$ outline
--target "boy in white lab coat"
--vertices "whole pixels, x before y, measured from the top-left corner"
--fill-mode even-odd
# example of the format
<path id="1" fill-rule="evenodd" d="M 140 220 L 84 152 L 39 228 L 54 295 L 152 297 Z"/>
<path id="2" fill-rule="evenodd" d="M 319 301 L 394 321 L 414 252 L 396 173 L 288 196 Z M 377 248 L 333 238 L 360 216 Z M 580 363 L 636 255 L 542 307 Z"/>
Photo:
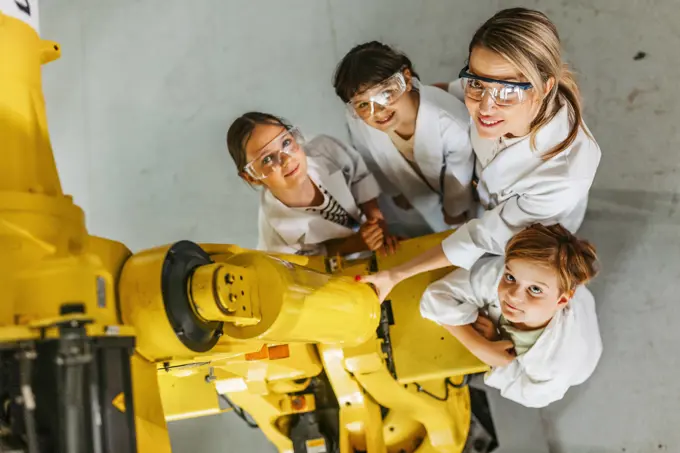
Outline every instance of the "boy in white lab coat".
<path id="1" fill-rule="evenodd" d="M 409 237 L 442 231 L 465 222 L 472 211 L 472 183 L 474 160 L 469 134 L 469 116 L 463 103 L 454 97 L 435 88 L 421 85 L 408 57 L 379 42 L 371 42 L 357 46 L 349 51 L 339 64 L 334 77 L 334 88 L 347 107 L 346 117 L 353 145 L 362 155 L 386 195 L 380 201 L 390 224 L 401 229 L 400 233 Z"/>
<path id="2" fill-rule="evenodd" d="M 504 397 L 529 407 L 542 407 L 562 398 L 570 386 L 580 384 L 592 374 L 600 358 L 602 347 L 593 297 L 583 285 L 596 275 L 596 251 L 588 242 L 576 238 L 561 225 L 545 226 L 536 224 L 520 232 L 509 241 L 505 256 L 486 256 L 477 261 L 470 271 L 460 268 L 431 285 L 421 299 L 421 314 L 444 327 L 474 354 L 493 368 L 485 377 L 486 384 L 499 389 Z"/>
<path id="3" fill-rule="evenodd" d="M 396 245 L 396 239 L 388 234 L 383 216 L 377 204 L 379 186 L 356 151 L 330 136 L 319 136 L 307 143 L 297 129 L 280 118 L 266 113 L 250 112 L 241 116 L 231 124 L 227 136 L 227 146 L 242 179 L 254 186 L 262 186 L 258 225 L 258 249 L 279 253 L 313 255 L 349 255 L 361 252 L 378 250 L 391 251 Z"/>

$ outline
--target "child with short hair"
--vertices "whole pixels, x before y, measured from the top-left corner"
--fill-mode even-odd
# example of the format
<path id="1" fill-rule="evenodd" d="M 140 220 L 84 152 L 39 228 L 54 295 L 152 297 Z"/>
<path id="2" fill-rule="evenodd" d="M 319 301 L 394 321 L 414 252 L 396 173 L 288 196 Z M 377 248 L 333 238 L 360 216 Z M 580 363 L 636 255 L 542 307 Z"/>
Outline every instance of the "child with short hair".
<path id="1" fill-rule="evenodd" d="M 550 226 L 535 224 L 519 232 L 508 242 L 504 256 L 484 256 L 473 265 L 470 271 L 460 268 L 429 286 L 421 300 L 421 315 L 444 327 L 475 355 L 492 368 L 485 378 L 485 384 L 500 389 L 502 396 L 529 407 L 542 407 L 562 398 L 570 386 L 581 384 L 592 374 L 601 356 L 602 346 L 593 296 L 584 285 L 597 274 L 597 257 L 595 248 L 588 242 L 577 238 L 559 224 Z"/>

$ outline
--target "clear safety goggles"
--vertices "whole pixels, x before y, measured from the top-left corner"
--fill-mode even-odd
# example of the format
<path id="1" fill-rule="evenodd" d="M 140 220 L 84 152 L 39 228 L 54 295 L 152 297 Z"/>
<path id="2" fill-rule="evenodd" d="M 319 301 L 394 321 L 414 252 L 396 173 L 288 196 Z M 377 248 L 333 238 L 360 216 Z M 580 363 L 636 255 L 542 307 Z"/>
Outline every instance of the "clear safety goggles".
<path id="1" fill-rule="evenodd" d="M 521 104 L 526 98 L 526 91 L 533 88 L 533 84 L 526 82 L 512 82 L 483 77 L 472 74 L 468 71 L 470 66 L 466 66 L 460 71 L 459 76 L 462 80 L 465 95 L 471 99 L 478 101 L 482 100 L 485 93 L 488 93 L 496 104 L 500 106 L 511 106 Z"/>
<path id="2" fill-rule="evenodd" d="M 260 150 L 257 158 L 253 159 L 245 165 L 243 171 L 249 174 L 252 178 L 260 180 L 266 178 L 276 170 L 282 168 L 283 164 L 293 155 L 302 151 L 302 145 L 304 145 L 304 137 L 297 128 L 292 128 L 283 131 Z"/>
<path id="3" fill-rule="evenodd" d="M 347 103 L 347 107 L 354 117 L 365 119 L 372 117 L 376 112 L 385 108 L 397 101 L 406 91 L 406 82 L 403 74 L 401 70 L 382 82 L 356 95 Z M 379 110 L 376 106 L 380 106 Z"/>

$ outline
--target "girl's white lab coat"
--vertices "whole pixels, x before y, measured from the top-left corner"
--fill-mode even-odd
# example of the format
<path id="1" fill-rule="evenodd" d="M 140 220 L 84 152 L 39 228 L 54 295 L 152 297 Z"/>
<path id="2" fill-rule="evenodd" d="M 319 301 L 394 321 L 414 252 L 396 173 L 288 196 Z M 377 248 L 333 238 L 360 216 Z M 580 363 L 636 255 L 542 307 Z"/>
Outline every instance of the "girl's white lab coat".
<path id="1" fill-rule="evenodd" d="M 602 345 L 593 296 L 585 286 L 579 286 L 566 307 L 556 314 L 535 343 L 526 353 L 519 356 L 507 366 L 494 368 L 485 376 L 485 384 L 498 389 L 504 397 L 529 407 L 543 407 L 562 398 L 570 387 L 584 382 L 594 371 L 602 353 Z M 470 271 L 460 268 L 428 287 L 421 300 L 420 308 L 422 316 L 441 325 L 459 326 L 474 323 L 480 310 L 486 311 L 494 324 L 498 326 L 501 312 L 497 289 L 504 270 L 504 258 L 499 256 L 485 256 L 475 263 Z"/>
<path id="2" fill-rule="evenodd" d="M 413 207 L 412 211 L 404 211 L 394 205 L 389 208 L 399 218 L 389 219 L 393 223 L 420 224 L 420 228 L 414 228 L 422 234 L 443 231 L 452 227 L 445 223 L 442 211 L 442 205 L 450 216 L 456 216 L 470 210 L 472 205 L 472 181 L 474 166 L 474 157 L 469 136 L 469 116 L 464 104 L 454 97 L 439 89 L 417 83 L 420 94 L 420 104 L 417 116 L 414 141 L 414 158 L 427 183 L 420 177 L 396 148 L 387 134 L 369 126 L 361 118 L 355 118 L 348 112 L 346 116 L 353 145 L 361 154 L 367 165 L 378 181 L 382 190 L 391 204 L 391 197 L 403 194 Z"/>
<path id="3" fill-rule="evenodd" d="M 538 131 L 534 150 L 530 145 L 530 136 L 511 140 L 509 146 L 498 153 L 492 161 L 483 169 L 479 157 L 476 162 L 477 192 L 483 210 L 476 219 L 470 220 L 443 241 L 442 247 L 451 264 L 468 269 L 486 252 L 501 255 L 509 239 L 522 229 L 534 223 L 549 225 L 559 223 L 573 233 L 580 227 L 586 211 L 588 194 L 601 158 L 601 151 L 596 143 L 582 127 L 574 142 L 565 150 L 547 161 L 540 157 L 568 136 L 571 125 L 567 107 L 563 106 L 553 118 Z M 473 148 L 477 150 L 488 145 L 488 140 L 480 138 L 473 122 L 470 131 Z M 459 80 L 450 83 L 449 92 L 462 99 L 463 95 Z"/>
<path id="4" fill-rule="evenodd" d="M 362 158 L 356 150 L 329 136 L 321 135 L 308 142 L 304 147 L 308 165 L 308 173 L 312 180 L 323 187 L 359 224 L 362 220 L 362 214 L 359 205 L 378 197 L 380 190 L 377 182 L 368 170 Z M 320 244 L 327 240 L 348 237 L 354 232 L 352 229 L 325 219 L 317 213 L 288 207 L 267 190 L 263 190 L 261 194 L 259 214 L 259 232 L 258 249 L 266 251 L 291 254 L 325 254 L 325 248 Z"/>

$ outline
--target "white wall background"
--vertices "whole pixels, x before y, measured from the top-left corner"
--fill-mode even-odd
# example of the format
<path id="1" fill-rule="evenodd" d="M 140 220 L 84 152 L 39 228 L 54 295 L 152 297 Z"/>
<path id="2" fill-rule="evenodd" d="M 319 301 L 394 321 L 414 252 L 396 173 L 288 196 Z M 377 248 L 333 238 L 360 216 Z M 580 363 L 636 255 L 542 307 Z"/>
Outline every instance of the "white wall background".
<path id="1" fill-rule="evenodd" d="M 585 385 L 571 391 L 563 401 L 544 411 L 528 411 L 494 397 L 494 406 L 503 452 L 600 453 L 680 452 L 680 387 L 677 383 L 680 306 L 680 213 L 678 209 L 680 131 L 677 127 L 679 92 L 680 11 L 676 0 L 543 0 L 474 2 L 467 0 L 287 0 L 220 1 L 216 0 L 44 0 L 41 5 L 42 36 L 62 43 L 63 58 L 44 69 L 50 128 L 63 186 L 86 211 L 90 232 L 122 241 L 135 250 L 183 239 L 232 243 L 253 247 L 255 243 L 257 194 L 238 180 L 223 141 L 229 122 L 246 110 L 259 109 L 288 117 L 309 134 L 324 132 L 344 136 L 343 107 L 332 91 L 331 76 L 337 61 L 352 45 L 377 38 L 408 52 L 425 83 L 453 79 L 464 62 L 468 41 L 477 26 L 499 8 L 522 4 L 543 10 L 556 22 L 563 38 L 567 57 L 579 74 L 586 105 L 586 120 L 603 149 L 603 158 L 591 198 L 591 207 L 582 233 L 598 245 L 604 264 L 603 275 L 592 285 L 598 304 L 606 351 L 596 375 Z M 178 452 L 190 452 L 197 446 L 231 451 L 264 451 L 266 442 L 248 437 L 234 416 L 173 424 L 173 441 Z M 648 56 L 638 62 L 632 57 L 641 50 Z"/>

